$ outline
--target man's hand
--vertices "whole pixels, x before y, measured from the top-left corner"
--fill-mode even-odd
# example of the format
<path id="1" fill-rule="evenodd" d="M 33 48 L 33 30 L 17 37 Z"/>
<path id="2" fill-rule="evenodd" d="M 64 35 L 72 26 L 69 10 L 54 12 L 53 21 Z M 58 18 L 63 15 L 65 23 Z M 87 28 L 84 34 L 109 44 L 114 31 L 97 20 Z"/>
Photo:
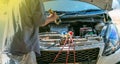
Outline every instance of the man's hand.
<path id="1" fill-rule="evenodd" d="M 56 21 L 54 20 L 58 19 L 58 14 L 57 16 L 56 12 L 53 13 L 48 16 L 48 20 L 51 22 Z"/>
<path id="2" fill-rule="evenodd" d="M 50 14 L 47 18 L 44 25 L 42 26 L 44 26 L 54 21 L 59 18 L 57 14 L 56 13 L 55 11 L 54 13 Z"/>

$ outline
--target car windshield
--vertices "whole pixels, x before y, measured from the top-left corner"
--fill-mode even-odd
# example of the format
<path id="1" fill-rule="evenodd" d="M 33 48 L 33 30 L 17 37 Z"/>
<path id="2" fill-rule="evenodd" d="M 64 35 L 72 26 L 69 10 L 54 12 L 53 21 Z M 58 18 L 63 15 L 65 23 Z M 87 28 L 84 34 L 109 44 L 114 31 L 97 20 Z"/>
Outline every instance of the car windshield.
<path id="1" fill-rule="evenodd" d="M 63 12 L 67 14 L 67 15 L 71 15 L 74 14 L 72 15 L 77 14 L 94 14 L 103 12 L 105 11 L 100 8 L 96 6 L 85 2 L 77 1 L 72 1 L 64 0 L 66 1 L 60 0 L 56 0 L 58 1 L 49 1 L 44 3 L 45 7 L 46 12 L 47 11 L 50 9 L 51 9 L 57 12 L 62 12 L 63 14 Z"/>

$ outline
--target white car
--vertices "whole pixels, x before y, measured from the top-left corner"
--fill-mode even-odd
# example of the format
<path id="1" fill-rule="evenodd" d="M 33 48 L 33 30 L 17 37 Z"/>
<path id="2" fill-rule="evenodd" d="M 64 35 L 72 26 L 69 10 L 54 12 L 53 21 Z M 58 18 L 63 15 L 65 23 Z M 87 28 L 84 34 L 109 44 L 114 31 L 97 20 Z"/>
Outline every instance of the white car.
<path id="1" fill-rule="evenodd" d="M 93 0 L 90 1 L 86 0 L 77 1 L 67 0 L 53 0 L 55 1 L 50 1 L 44 2 L 46 12 L 48 15 L 50 11 L 55 12 L 60 16 L 58 20 L 57 19 L 55 23 L 52 23 L 44 27 L 40 27 L 40 42 L 41 56 L 37 56 L 37 60 L 39 64 L 42 60 L 42 64 L 54 64 L 65 63 L 65 64 L 69 63 L 90 64 L 115 64 L 119 62 L 120 60 L 120 52 L 119 48 L 120 48 L 119 42 L 120 44 L 119 38 L 120 40 L 119 32 L 112 20 L 108 12 L 108 11 L 112 9 L 109 6 L 111 1 L 105 2 L 107 3 L 100 6 L 100 4 L 97 5 L 96 3 L 100 2 L 99 1 L 97 2 Z M 51 9 L 53 10 L 48 10 Z"/>

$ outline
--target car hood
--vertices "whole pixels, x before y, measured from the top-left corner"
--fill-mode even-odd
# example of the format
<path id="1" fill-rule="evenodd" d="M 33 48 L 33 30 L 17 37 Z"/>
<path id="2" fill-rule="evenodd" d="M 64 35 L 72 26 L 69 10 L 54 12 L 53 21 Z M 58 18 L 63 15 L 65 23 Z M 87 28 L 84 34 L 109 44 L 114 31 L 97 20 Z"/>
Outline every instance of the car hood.
<path id="1" fill-rule="evenodd" d="M 46 10 L 48 10 L 49 8 L 52 8 L 54 10 L 55 9 L 56 10 L 56 9 L 58 10 L 61 11 L 62 8 L 62 11 L 68 11 L 69 10 L 69 11 L 77 11 L 77 10 L 81 10 L 82 9 L 85 10 L 86 8 L 89 8 L 89 7 L 92 8 L 92 7 L 95 8 L 95 6 L 96 6 L 104 10 L 108 10 L 109 11 L 109 10 L 112 10 L 111 5 L 112 5 L 112 0 L 81 0 L 79 1 L 79 0 L 50 0 L 44 3 Z M 95 5 L 94 7 L 93 5 Z M 85 3 L 85 2 L 87 2 Z M 92 5 L 92 4 L 94 4 Z M 84 3 L 83 2 L 84 2 Z M 86 4 L 87 3 L 87 4 Z"/>
<path id="2" fill-rule="evenodd" d="M 101 14 L 103 15 L 104 14 L 106 10 L 104 10 L 101 8 L 89 3 L 79 1 L 67 0 L 62 1 L 64 0 L 53 0 L 55 1 L 50 1 L 44 2 L 45 10 L 48 11 L 50 9 L 55 10 L 53 11 L 57 12 L 58 16 L 59 14 L 61 19 L 66 19 L 71 18 L 72 19 L 84 17 L 84 18 L 87 17 L 92 17 L 90 16 L 94 17 L 98 17 L 98 16 L 101 17 L 102 17 Z M 95 16 L 96 14 L 97 16 Z"/>

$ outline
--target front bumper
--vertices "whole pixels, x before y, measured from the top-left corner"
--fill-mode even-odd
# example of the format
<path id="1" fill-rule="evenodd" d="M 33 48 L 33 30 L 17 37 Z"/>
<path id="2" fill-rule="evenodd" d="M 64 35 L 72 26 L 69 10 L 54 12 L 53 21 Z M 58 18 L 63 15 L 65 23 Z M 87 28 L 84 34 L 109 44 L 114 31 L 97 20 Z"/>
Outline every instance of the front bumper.
<path id="1" fill-rule="evenodd" d="M 99 56 L 101 56 L 104 48 L 104 44 L 101 40 L 101 42 L 94 42 L 90 41 L 92 42 L 85 42 L 87 43 L 83 45 L 79 45 L 75 47 L 75 55 L 76 59 L 75 57 L 75 62 L 88 62 L 94 64 L 96 64 L 98 59 L 99 59 Z M 53 63 L 54 58 L 55 58 L 58 53 L 62 48 L 63 47 L 52 47 L 48 49 L 44 48 L 41 48 L 41 56 L 38 56 L 37 59 L 38 61 L 42 61 L 50 63 Z M 67 48 L 66 50 L 67 47 L 65 47 L 62 51 L 59 56 L 54 63 L 65 63 L 66 61 Z M 73 49 L 70 49 L 69 60 L 68 58 L 68 63 L 73 63 L 74 61 L 74 56 Z"/>

